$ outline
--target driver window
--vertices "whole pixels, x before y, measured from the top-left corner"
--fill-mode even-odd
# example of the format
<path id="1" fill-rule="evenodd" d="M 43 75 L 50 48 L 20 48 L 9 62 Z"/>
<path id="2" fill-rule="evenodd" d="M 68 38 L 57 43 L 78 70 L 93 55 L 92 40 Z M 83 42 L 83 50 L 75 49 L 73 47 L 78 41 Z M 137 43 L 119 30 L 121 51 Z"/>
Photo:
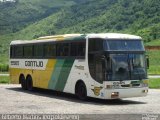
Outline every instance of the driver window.
<path id="1" fill-rule="evenodd" d="M 102 63 L 101 56 L 97 55 L 96 57 L 95 55 L 95 77 L 97 78 L 95 78 L 98 82 L 103 83 L 103 70 Z"/>

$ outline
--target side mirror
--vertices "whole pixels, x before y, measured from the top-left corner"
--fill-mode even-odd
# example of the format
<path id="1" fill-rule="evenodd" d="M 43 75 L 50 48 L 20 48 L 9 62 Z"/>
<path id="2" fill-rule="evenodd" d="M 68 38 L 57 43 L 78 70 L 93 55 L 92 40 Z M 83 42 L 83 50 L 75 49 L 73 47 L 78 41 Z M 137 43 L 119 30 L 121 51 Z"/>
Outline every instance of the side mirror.
<path id="1" fill-rule="evenodd" d="M 150 56 L 146 55 L 146 66 L 148 70 L 149 68 L 149 57 Z"/>

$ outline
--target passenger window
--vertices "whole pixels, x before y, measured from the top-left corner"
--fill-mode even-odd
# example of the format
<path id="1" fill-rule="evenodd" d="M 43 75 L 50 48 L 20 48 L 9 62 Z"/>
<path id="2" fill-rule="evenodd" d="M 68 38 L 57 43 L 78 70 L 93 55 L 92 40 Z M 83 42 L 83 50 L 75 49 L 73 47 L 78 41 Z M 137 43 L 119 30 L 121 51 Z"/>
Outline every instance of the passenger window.
<path id="1" fill-rule="evenodd" d="M 23 57 L 23 46 L 17 46 L 13 47 L 16 49 L 14 49 L 15 51 L 14 54 L 15 52 L 15 57 L 18 58 Z"/>
<path id="2" fill-rule="evenodd" d="M 71 43 L 71 51 L 70 55 L 72 56 L 76 56 L 77 54 L 77 43 Z"/>
<path id="3" fill-rule="evenodd" d="M 74 42 L 76 43 L 71 43 L 71 56 L 78 57 L 85 57 L 85 42 Z"/>
<path id="4" fill-rule="evenodd" d="M 43 45 L 34 45 L 34 57 L 43 57 Z"/>
<path id="5" fill-rule="evenodd" d="M 32 45 L 27 45 L 25 46 L 24 47 L 24 57 L 29 58 L 31 58 L 33 54 L 32 50 L 33 52 L 32 48 L 33 49 Z"/>
<path id="6" fill-rule="evenodd" d="M 78 45 L 77 50 L 78 48 L 77 55 L 78 56 L 85 56 L 85 42 L 79 42 Z"/>
<path id="7" fill-rule="evenodd" d="M 56 54 L 56 45 L 54 44 L 48 44 L 44 45 L 45 58 L 46 57 L 54 57 Z"/>
<path id="8" fill-rule="evenodd" d="M 69 43 L 58 43 L 57 46 L 57 56 L 69 56 L 69 46 L 70 48 Z"/>
<path id="9" fill-rule="evenodd" d="M 70 48 L 69 43 L 64 43 L 63 46 L 62 50 L 63 49 L 64 56 L 69 56 L 69 46 Z"/>

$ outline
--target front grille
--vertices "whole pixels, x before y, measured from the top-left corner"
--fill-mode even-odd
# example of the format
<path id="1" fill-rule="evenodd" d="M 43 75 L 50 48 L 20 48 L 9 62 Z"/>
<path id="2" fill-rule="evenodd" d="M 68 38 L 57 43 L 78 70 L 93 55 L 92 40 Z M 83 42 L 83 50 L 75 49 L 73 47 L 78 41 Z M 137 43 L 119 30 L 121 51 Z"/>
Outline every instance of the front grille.
<path id="1" fill-rule="evenodd" d="M 133 87 L 137 87 L 141 85 L 139 84 L 132 84 Z"/>
<path id="2" fill-rule="evenodd" d="M 121 85 L 121 87 L 131 87 L 131 85 L 129 84 L 125 84 L 127 85 Z"/>
<path id="3" fill-rule="evenodd" d="M 133 87 L 139 87 L 141 85 L 139 84 L 124 84 L 126 85 L 122 85 L 120 86 L 124 88 Z"/>

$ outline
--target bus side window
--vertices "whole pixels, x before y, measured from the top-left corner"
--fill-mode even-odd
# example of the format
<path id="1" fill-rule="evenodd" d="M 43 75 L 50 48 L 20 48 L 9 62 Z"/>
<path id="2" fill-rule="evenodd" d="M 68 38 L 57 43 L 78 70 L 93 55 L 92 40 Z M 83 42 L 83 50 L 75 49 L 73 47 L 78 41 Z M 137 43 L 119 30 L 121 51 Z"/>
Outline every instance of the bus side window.
<path id="1" fill-rule="evenodd" d="M 44 47 L 44 56 L 47 57 L 52 58 L 50 57 L 55 57 L 56 53 L 56 45 L 55 44 L 47 43 L 49 44 L 45 44 Z"/>
<path id="2" fill-rule="evenodd" d="M 14 52 L 15 58 L 19 58 L 23 57 L 23 46 L 15 46 L 14 48 Z"/>
<path id="3" fill-rule="evenodd" d="M 71 43 L 70 55 L 72 56 L 76 56 L 77 54 L 77 43 L 75 42 L 76 43 Z"/>
<path id="4" fill-rule="evenodd" d="M 63 50 L 63 56 L 69 56 L 69 45 L 71 44 L 67 43 L 64 43 L 62 48 Z"/>
<path id="5" fill-rule="evenodd" d="M 34 45 L 34 57 L 37 58 L 43 57 L 43 45 L 41 44 L 37 45 Z"/>
<path id="6" fill-rule="evenodd" d="M 77 42 L 71 43 L 70 57 L 71 56 L 76 58 L 81 57 L 85 57 L 85 42 L 84 41 L 82 42 Z"/>
<path id="7" fill-rule="evenodd" d="M 56 46 L 56 56 L 63 56 L 63 54 L 62 43 L 57 43 Z"/>
<path id="8" fill-rule="evenodd" d="M 10 58 L 14 58 L 14 46 L 11 46 L 10 49 Z"/>
<path id="9" fill-rule="evenodd" d="M 86 51 L 85 46 L 85 42 L 79 42 L 77 46 L 77 56 L 81 57 L 85 57 L 85 49 Z"/>
<path id="10" fill-rule="evenodd" d="M 24 56 L 25 58 L 29 58 L 33 57 L 33 46 L 31 45 L 28 45 L 24 46 Z"/>
<path id="11" fill-rule="evenodd" d="M 57 43 L 56 52 L 57 50 L 56 56 L 65 57 L 69 56 L 70 54 L 69 55 L 69 50 L 70 44 L 68 43 Z"/>

